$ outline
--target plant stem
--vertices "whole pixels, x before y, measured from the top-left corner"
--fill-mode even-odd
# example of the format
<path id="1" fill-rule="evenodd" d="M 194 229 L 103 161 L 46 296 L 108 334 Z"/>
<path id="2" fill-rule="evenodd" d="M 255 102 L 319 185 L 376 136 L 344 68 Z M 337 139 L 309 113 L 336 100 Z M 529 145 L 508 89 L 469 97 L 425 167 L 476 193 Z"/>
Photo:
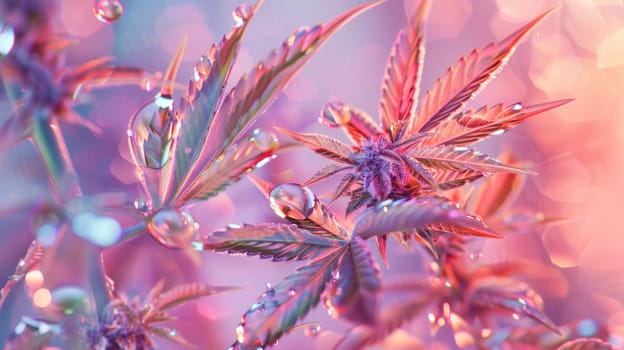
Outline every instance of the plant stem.
<path id="1" fill-rule="evenodd" d="M 66 204 L 72 200 L 82 197 L 82 192 L 76 172 L 58 121 L 51 115 L 50 111 L 39 109 L 33 117 L 31 139 L 43 162 L 59 203 Z M 77 240 L 72 244 L 79 244 L 83 246 L 74 248 L 83 250 L 86 261 L 89 283 L 95 302 L 98 315 L 110 301 L 106 279 L 101 259 L 101 249 L 88 242 L 81 240 Z M 58 237 L 61 239 L 70 237 Z"/>

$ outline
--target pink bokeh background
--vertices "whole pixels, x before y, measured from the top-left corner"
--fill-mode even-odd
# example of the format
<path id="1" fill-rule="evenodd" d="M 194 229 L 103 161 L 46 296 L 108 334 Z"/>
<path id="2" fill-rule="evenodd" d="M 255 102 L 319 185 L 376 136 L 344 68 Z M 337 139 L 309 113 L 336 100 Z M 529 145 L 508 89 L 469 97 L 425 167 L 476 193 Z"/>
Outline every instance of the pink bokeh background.
<path id="1" fill-rule="evenodd" d="M 503 241 L 487 242 L 482 249 L 483 261 L 526 260 L 546 262 L 567 280 L 567 288 L 541 281 L 535 288 L 545 296 L 547 314 L 558 324 L 589 316 L 607 324 L 613 334 L 624 338 L 624 264 L 622 260 L 624 240 L 620 225 L 624 217 L 624 156 L 624 3 L 620 0 L 489 0 L 485 1 L 435 0 L 429 18 L 423 86 L 426 90 L 461 55 L 496 39 L 500 39 L 549 8 L 559 7 L 524 41 L 501 74 L 470 105 L 523 102 L 529 104 L 574 97 L 575 102 L 532 119 L 508 133 L 478 145 L 479 149 L 494 155 L 510 147 L 521 161 L 531 162 L 538 174 L 530 177 L 515 206 L 542 212 L 548 217 L 566 218 L 532 233 L 507 237 Z M 112 55 L 119 64 L 137 65 L 152 71 L 163 71 L 185 35 L 189 37 L 178 80 L 185 82 L 199 56 L 234 24 L 230 13 L 238 1 L 162 0 L 122 0 L 125 11 L 120 20 L 112 24 L 101 23 L 93 16 L 91 0 L 60 0 L 58 28 L 82 40 L 69 51 L 69 65 L 99 56 Z M 169 285 L 200 279 L 216 285 L 244 286 L 244 290 L 206 298 L 180 308 L 174 326 L 199 348 L 224 348 L 236 339 L 234 331 L 240 316 L 254 301 L 268 282 L 276 284 L 296 267 L 296 263 L 278 264 L 252 258 L 168 251 L 146 236 L 107 252 L 107 269 L 120 288 L 129 294 L 144 293 L 163 275 Z M 326 129 L 316 121 L 323 104 L 337 98 L 376 116 L 381 82 L 387 56 L 398 30 L 406 25 L 406 12 L 410 13 L 418 1 L 391 0 L 358 17 L 341 30 L 321 50 L 256 124 L 271 131 L 273 125 L 300 131 L 318 131 L 342 138 L 336 131 Z M 86 193 L 124 191 L 136 193 L 134 170 L 129 161 L 125 132 L 130 114 L 154 94 L 133 86 L 94 91 L 86 117 L 103 127 L 103 134 L 94 138 L 88 132 L 72 125 L 65 127 L 66 136 Z M 363 1 L 293 0 L 266 0 L 250 25 L 230 81 L 234 82 L 300 25 L 326 21 Z M 232 223 L 277 221 L 263 198 L 246 179 L 216 197 L 191 209 L 206 232 Z M 255 174 L 273 182 L 303 182 L 327 162 L 307 150 L 299 149 L 282 155 Z M 318 339 L 307 338 L 301 328 L 279 341 L 283 349 L 325 349 L 346 324 L 331 320 L 320 306 L 304 322 L 321 322 L 324 332 Z M 389 246 L 391 269 L 383 271 L 385 278 L 424 270 L 425 255 L 420 251 L 409 254 L 394 241 Z M 2 165 L 6 188 L 24 172 L 45 180 L 35 159 L 29 162 L 16 161 L 31 151 L 22 147 L 12 152 Z M 9 274 L 19 254 L 27 239 L 4 234 L 0 257 L 5 274 Z M 27 236 L 27 217 L 3 219 L 3 224 Z M 417 335 L 427 336 L 422 322 L 417 321 L 405 328 Z M 318 195 L 331 190 L 332 181 L 313 186 Z M 444 349 L 452 347 L 440 343 L 429 348 Z M 162 341 L 161 349 L 173 349 L 172 345 Z M 406 341 L 400 332 L 398 342 Z"/>

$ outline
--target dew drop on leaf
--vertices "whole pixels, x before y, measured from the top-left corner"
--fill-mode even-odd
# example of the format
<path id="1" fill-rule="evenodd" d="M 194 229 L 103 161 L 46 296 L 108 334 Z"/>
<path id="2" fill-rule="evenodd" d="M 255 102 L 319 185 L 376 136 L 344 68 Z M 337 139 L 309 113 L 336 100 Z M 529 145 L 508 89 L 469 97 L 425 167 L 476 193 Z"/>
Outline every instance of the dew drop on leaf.
<path id="1" fill-rule="evenodd" d="M 517 112 L 521 111 L 523 107 L 521 103 L 517 103 L 512 106 L 512 111 Z"/>
<path id="2" fill-rule="evenodd" d="M 290 288 L 292 289 L 289 289 L 288 294 L 289 296 L 293 296 L 296 295 L 296 290 L 294 288 Z"/>
<path id="3" fill-rule="evenodd" d="M 269 199 L 270 205 L 271 207 L 277 215 L 283 218 L 291 218 L 297 220 L 304 220 L 312 213 L 315 201 L 315 196 L 309 188 L 294 184 L 284 184 L 276 187 L 271 191 Z"/>
<path id="4" fill-rule="evenodd" d="M 263 131 L 259 129 L 254 129 L 252 136 L 249 137 L 249 141 L 255 144 L 258 149 L 262 151 L 266 151 L 275 150 L 278 148 L 279 144 L 278 140 L 275 135 L 269 132 Z"/>
<path id="5" fill-rule="evenodd" d="M 105 23 L 111 23 L 116 21 L 122 16 L 123 12 L 123 8 L 121 4 L 118 0 L 95 0 L 93 11 L 97 19 Z"/>
<path id="6" fill-rule="evenodd" d="M 162 96 L 158 94 L 135 112 L 131 118 L 127 133 L 129 139 L 130 149 L 136 164 L 139 166 L 159 169 L 163 167 L 167 162 L 169 158 L 169 152 L 172 140 L 172 129 L 174 125 L 174 117 L 172 116 L 173 100 L 170 96 Z"/>
<path id="7" fill-rule="evenodd" d="M 304 335 L 308 336 L 306 337 L 316 338 L 319 334 L 321 330 L 321 326 L 317 324 L 316 324 L 308 326 L 304 330 Z"/>
<path id="8" fill-rule="evenodd" d="M 251 16 L 252 12 L 252 7 L 248 4 L 241 4 L 234 9 L 232 13 L 233 18 L 235 22 L 236 27 L 239 27 L 243 25 L 247 19 Z"/>
<path id="9" fill-rule="evenodd" d="M 174 248 L 184 248 L 189 247 L 200 225 L 193 218 L 186 210 L 164 209 L 157 212 L 149 221 L 147 225 L 148 232 L 160 243 L 167 247 Z"/>

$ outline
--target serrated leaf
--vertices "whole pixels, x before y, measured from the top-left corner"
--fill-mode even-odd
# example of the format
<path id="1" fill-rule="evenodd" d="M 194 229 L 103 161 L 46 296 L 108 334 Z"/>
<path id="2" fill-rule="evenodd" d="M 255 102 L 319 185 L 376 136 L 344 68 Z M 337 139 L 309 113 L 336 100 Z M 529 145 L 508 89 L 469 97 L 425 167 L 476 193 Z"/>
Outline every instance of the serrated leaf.
<path id="1" fill-rule="evenodd" d="M 526 178 L 514 173 L 501 173 L 488 178 L 477 188 L 477 192 L 472 195 L 468 198 L 468 211 L 487 219 L 501 212 L 507 205 L 511 203 L 523 186 Z M 499 160 L 509 164 L 514 164 L 515 160 L 509 152 L 499 157 Z"/>
<path id="2" fill-rule="evenodd" d="M 177 286 L 159 295 L 154 301 L 154 305 L 157 310 L 164 311 L 189 301 L 202 297 L 229 291 L 237 290 L 237 287 L 223 286 L 213 286 L 203 283 L 191 283 Z"/>
<path id="3" fill-rule="evenodd" d="M 358 235 L 364 238 L 395 232 L 412 232 L 418 229 L 426 228 L 429 224 L 442 223 L 452 224 L 469 230 L 480 231 L 486 234 L 492 232 L 483 223 L 468 215 L 455 206 L 432 197 L 419 197 L 411 199 L 387 200 L 358 214 L 353 231 L 353 235 Z"/>
<path id="4" fill-rule="evenodd" d="M 261 258 L 268 258 L 274 261 L 285 261 L 314 259 L 345 245 L 341 240 L 330 239 L 314 234 L 290 224 L 267 224 L 249 225 L 245 224 L 241 228 L 229 227 L 223 231 L 216 232 L 206 237 L 201 243 L 206 250 L 210 249 L 221 252 L 226 252 L 232 254 L 244 254 L 252 256 L 257 255 Z"/>
<path id="5" fill-rule="evenodd" d="M 35 239 L 30 244 L 23 258 L 20 259 L 15 268 L 13 274 L 8 276 L 8 279 L 0 290 L 0 311 L 1 311 L 10 293 L 16 284 L 23 279 L 27 272 L 39 264 L 45 251 L 44 247 Z"/>
<path id="6" fill-rule="evenodd" d="M 480 152 L 463 147 L 441 146 L 427 146 L 413 149 L 408 154 L 428 167 L 444 170 L 457 171 L 468 169 L 486 173 L 504 172 L 523 173 L 531 173 L 529 171 L 504 164 Z"/>
<path id="7" fill-rule="evenodd" d="M 402 159 L 408 166 L 411 176 L 417 180 L 420 185 L 425 184 L 429 186 L 433 190 L 437 192 L 438 186 L 432 174 L 428 170 L 415 160 L 407 156 L 403 156 Z"/>
<path id="8" fill-rule="evenodd" d="M 212 158 L 222 149 L 238 139 L 255 119 L 257 115 L 270 105 L 272 101 L 285 87 L 311 57 L 333 33 L 350 20 L 379 3 L 375 1 L 357 6 L 345 12 L 326 24 L 317 25 L 310 28 L 304 27 L 296 31 L 288 38 L 282 44 L 278 49 L 273 50 L 265 60 L 258 63 L 248 75 L 244 75 L 226 96 L 216 115 L 210 131 L 209 144 L 209 149 L 214 151 Z"/>
<path id="9" fill-rule="evenodd" d="M 561 106 L 572 101 L 571 99 L 566 99 L 523 107 L 521 103 L 518 103 L 505 107 L 501 104 L 490 106 L 484 106 L 477 110 L 468 110 L 454 117 L 442 121 L 435 129 L 436 133 L 422 141 L 422 145 L 443 145 L 464 146 L 476 143 L 493 135 L 498 135 L 503 133 L 529 118 L 536 115 Z"/>
<path id="10" fill-rule="evenodd" d="M 389 131 L 396 121 L 408 120 L 415 111 L 417 104 L 422 74 L 425 51 L 424 44 L 425 21 L 430 5 L 430 1 L 422 0 L 411 19 L 407 28 L 399 32 L 387 61 L 382 87 L 382 94 L 380 104 L 380 119 L 384 130 Z"/>
<path id="11" fill-rule="evenodd" d="M 517 317 L 522 316 L 530 318 L 540 323 L 555 332 L 561 335 L 561 332 L 555 324 L 540 310 L 542 303 L 541 297 L 532 290 L 524 283 L 514 279 L 495 276 L 481 276 L 483 277 L 471 280 L 467 297 L 471 304 L 480 307 L 499 309 L 515 314 Z"/>
<path id="12" fill-rule="evenodd" d="M 171 341 L 188 348 L 194 348 L 193 344 L 192 344 L 184 338 L 174 329 L 168 328 L 155 327 L 147 326 L 146 330 L 149 334 L 154 335 L 167 340 Z"/>
<path id="13" fill-rule="evenodd" d="M 460 187 L 477 180 L 483 177 L 485 175 L 481 172 L 470 169 L 466 169 L 464 170 L 454 171 L 442 170 L 434 171 L 433 176 L 438 186 L 442 190 L 448 190 Z"/>
<path id="14" fill-rule="evenodd" d="M 341 223 L 336 217 L 331 210 L 330 210 L 315 197 L 313 210 L 308 217 L 303 220 L 288 219 L 292 222 L 296 224 L 301 228 L 305 229 L 315 234 L 347 241 L 350 239 L 350 234 L 345 229 Z"/>
<path id="15" fill-rule="evenodd" d="M 558 347 L 557 350 L 615 350 L 614 346 L 600 339 L 596 338 L 583 338 L 567 342 Z"/>
<path id="16" fill-rule="evenodd" d="M 275 343 L 281 336 L 295 325 L 297 321 L 301 319 L 315 306 L 319 303 L 322 294 L 331 278 L 341 253 L 337 253 L 322 257 L 298 269 L 279 284 L 263 293 L 252 307 L 243 315 L 240 325 L 237 329 L 237 341 L 234 348 L 249 349 L 254 349 Z"/>
<path id="17" fill-rule="evenodd" d="M 86 62 L 74 68 L 66 74 L 62 76 L 60 83 L 66 87 L 66 93 L 76 95 L 82 90 L 84 90 L 99 86 L 104 86 L 109 87 L 115 85 L 120 85 L 131 84 L 142 85 L 145 80 L 153 77 L 143 69 L 135 67 L 123 66 L 116 66 L 111 64 L 112 57 L 99 57 Z"/>
<path id="18" fill-rule="evenodd" d="M 238 53 L 242 38 L 250 21 L 262 1 L 258 1 L 249 14 L 242 25 L 234 27 L 228 35 L 224 36 L 218 45 L 214 45 L 196 66 L 197 80 L 189 81 L 189 90 L 186 97 L 182 101 L 180 126 L 176 134 L 175 149 L 173 161 L 168 163 L 167 174 L 167 187 L 163 202 L 168 203 L 174 201 L 179 191 L 184 190 L 189 180 L 201 170 L 200 158 L 206 153 L 214 152 L 211 144 L 207 144 L 208 133 L 214 123 L 215 113 L 220 102 L 222 93 Z M 226 146 L 216 152 L 221 152 Z"/>
<path id="19" fill-rule="evenodd" d="M 431 90 L 426 92 L 418 115 L 414 114 L 409 124 L 409 133 L 425 131 L 433 129 L 442 121 L 453 115 L 464 107 L 465 103 L 476 96 L 501 69 L 515 50 L 520 41 L 544 18 L 549 14 L 552 10 L 541 15 L 530 22 L 498 43 L 491 43 L 480 50 L 474 50 L 466 57 L 461 57 L 457 63 L 452 68 L 448 68 L 444 76 L 438 79 Z"/>
<path id="20" fill-rule="evenodd" d="M 362 238 L 356 236 L 349 244 L 337 267 L 337 279 L 333 280 L 325 296 L 325 304 L 329 309 L 332 316 L 346 319 L 358 323 L 373 325 L 377 323 L 378 313 L 379 294 L 381 286 L 379 267 L 375 261 L 370 250 Z"/>
<path id="21" fill-rule="evenodd" d="M 343 171 L 345 171 L 352 168 L 352 166 L 346 166 L 342 164 L 329 164 L 318 171 L 308 180 L 302 185 L 305 186 L 309 186 L 309 185 L 325 179 Z"/>
<path id="22" fill-rule="evenodd" d="M 190 201 L 206 199 L 217 195 L 225 189 L 230 184 L 237 181 L 246 173 L 263 165 L 275 156 L 279 146 L 276 139 L 272 145 L 267 147 L 259 146 L 256 140 L 252 137 L 233 145 L 220 157 L 216 159 L 196 177 L 183 193 L 177 196 L 174 204 L 181 205 Z M 270 135 L 266 137 L 274 137 Z"/>
<path id="23" fill-rule="evenodd" d="M 315 152 L 324 157 L 332 160 L 347 164 L 354 164 L 353 160 L 350 159 L 350 156 L 354 151 L 352 147 L 336 139 L 325 135 L 312 133 L 302 133 L 290 131 L 279 128 L 276 128 L 281 132 L 297 141 L 302 143 Z"/>
<path id="24" fill-rule="evenodd" d="M 383 130 L 376 125 L 370 116 L 364 112 L 338 101 L 334 101 L 325 105 L 319 118 L 320 122 L 325 125 L 331 127 L 340 127 L 354 144 L 359 145 L 364 141 L 376 135 L 383 135 Z"/>

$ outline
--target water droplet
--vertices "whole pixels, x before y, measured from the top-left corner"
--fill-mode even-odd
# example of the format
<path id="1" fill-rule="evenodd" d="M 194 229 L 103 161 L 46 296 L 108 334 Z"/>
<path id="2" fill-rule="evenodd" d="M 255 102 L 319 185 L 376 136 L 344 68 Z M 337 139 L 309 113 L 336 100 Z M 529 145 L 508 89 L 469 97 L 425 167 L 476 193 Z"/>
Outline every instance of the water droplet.
<path id="1" fill-rule="evenodd" d="M 199 61 L 195 64 L 193 78 L 195 82 L 199 81 L 206 78 L 210 72 L 214 62 L 213 58 L 205 54 L 201 56 Z"/>
<path id="2" fill-rule="evenodd" d="M 516 112 L 521 111 L 523 107 L 522 103 L 517 103 L 512 106 L 512 111 Z"/>
<path id="3" fill-rule="evenodd" d="M 237 341 L 240 343 L 244 343 L 245 339 L 244 333 L 245 333 L 244 327 L 243 325 L 239 325 L 236 329 L 236 331 Z"/>
<path id="4" fill-rule="evenodd" d="M 241 4 L 234 9 L 232 13 L 233 18 L 235 22 L 236 27 L 240 27 L 241 26 L 249 19 L 252 14 L 252 7 L 248 4 Z"/>
<path id="5" fill-rule="evenodd" d="M 494 131 L 489 135 L 495 136 L 504 134 L 507 131 L 504 129 L 499 129 Z"/>
<path id="6" fill-rule="evenodd" d="M 142 199 L 136 199 L 133 203 L 134 208 L 144 214 L 147 214 L 151 209 L 151 203 Z"/>
<path id="7" fill-rule="evenodd" d="M 105 23 L 111 23 L 116 21 L 122 16 L 123 12 L 123 8 L 121 4 L 118 0 L 96 0 L 94 4 L 93 11 L 97 19 Z"/>
<path id="8" fill-rule="evenodd" d="M 164 209 L 157 212 L 149 221 L 147 225 L 148 232 L 160 243 L 167 247 L 174 248 L 185 248 L 189 247 L 199 227 L 192 216 L 186 210 Z"/>
<path id="9" fill-rule="evenodd" d="M 168 162 L 170 154 L 170 150 L 173 138 L 173 129 L 175 122 L 172 112 L 173 104 L 173 99 L 169 96 L 162 96 L 158 93 L 154 98 L 138 109 L 131 117 L 127 133 L 131 152 L 135 161 L 139 166 L 160 169 Z"/>
<path id="10" fill-rule="evenodd" d="M 259 129 L 255 129 L 251 137 L 249 137 L 249 141 L 254 143 L 258 148 L 259 150 L 264 151 L 269 151 L 278 149 L 279 144 L 278 140 L 275 135 L 269 132 L 263 131 Z"/>
<path id="11" fill-rule="evenodd" d="M 289 289 L 288 294 L 289 296 L 293 296 L 296 295 L 296 290 L 294 288 L 290 288 L 292 289 Z"/>
<path id="12" fill-rule="evenodd" d="M 474 261 L 480 261 L 483 256 L 483 253 L 481 252 L 472 252 L 469 254 L 469 258 Z"/>
<path id="13" fill-rule="evenodd" d="M 271 207 L 277 215 L 283 218 L 291 218 L 297 220 L 304 220 L 311 214 L 314 208 L 315 196 L 309 188 L 294 184 L 284 184 L 276 187 L 271 191 L 269 201 Z"/>
<path id="14" fill-rule="evenodd" d="M 317 324 L 313 325 L 311 325 L 305 328 L 304 331 L 304 335 L 308 336 L 306 337 L 316 338 L 319 334 L 321 330 L 321 326 Z"/>
<path id="15" fill-rule="evenodd" d="M 0 20 L 0 55 L 4 56 L 8 55 L 13 47 L 15 40 L 15 35 L 14 31 L 12 27 L 7 25 Z"/>
<path id="16" fill-rule="evenodd" d="M 350 115 L 341 102 L 331 102 L 325 105 L 319 117 L 319 122 L 329 127 L 337 127 L 342 126 L 348 124 L 350 119 Z"/>

